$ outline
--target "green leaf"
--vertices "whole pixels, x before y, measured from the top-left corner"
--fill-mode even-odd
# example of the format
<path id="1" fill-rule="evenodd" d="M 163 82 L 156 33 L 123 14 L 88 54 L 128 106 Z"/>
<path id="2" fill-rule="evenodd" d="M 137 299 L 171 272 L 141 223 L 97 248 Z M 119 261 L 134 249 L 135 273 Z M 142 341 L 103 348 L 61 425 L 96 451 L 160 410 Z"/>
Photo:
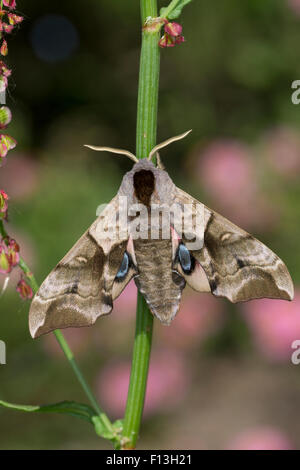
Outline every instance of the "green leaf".
<path id="1" fill-rule="evenodd" d="M 48 412 L 66 414 L 80 418 L 85 420 L 93 424 L 92 418 L 97 414 L 90 406 L 74 402 L 66 401 L 61 402 L 53 404 L 40 406 L 25 405 L 21 405 L 5 402 L 7 401 L 0 400 L 0 406 L 20 411 L 29 412 L 41 412 L 39 413 Z"/>
<path id="2" fill-rule="evenodd" d="M 120 419 L 113 424 L 114 432 L 109 432 L 103 424 L 101 418 L 96 413 L 93 408 L 87 405 L 75 402 L 65 401 L 53 404 L 40 406 L 24 405 L 15 404 L 0 400 L 0 406 L 11 409 L 27 412 L 37 412 L 41 413 L 48 412 L 67 414 L 87 421 L 93 425 L 96 433 L 103 438 L 118 442 L 119 441 L 118 436 L 122 429 L 122 422 Z"/>
<path id="3" fill-rule="evenodd" d="M 186 5 L 192 1 L 193 0 L 182 0 L 167 14 L 167 18 L 171 20 L 173 20 L 177 18 L 181 15 L 182 10 Z M 165 7 L 160 9 L 160 16 L 164 17 L 166 12 L 167 12 L 169 7 Z"/>

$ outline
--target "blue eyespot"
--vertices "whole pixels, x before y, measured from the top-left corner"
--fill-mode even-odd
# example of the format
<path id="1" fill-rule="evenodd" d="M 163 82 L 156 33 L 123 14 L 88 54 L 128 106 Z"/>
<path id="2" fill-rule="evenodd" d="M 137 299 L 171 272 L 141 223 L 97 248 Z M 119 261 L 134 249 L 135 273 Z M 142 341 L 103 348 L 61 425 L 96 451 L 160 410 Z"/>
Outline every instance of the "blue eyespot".
<path id="1" fill-rule="evenodd" d="M 122 261 L 121 265 L 117 274 L 115 280 L 120 282 L 123 281 L 127 274 L 129 270 L 130 262 L 128 253 L 125 251 Z"/>
<path id="2" fill-rule="evenodd" d="M 189 251 L 184 244 L 181 243 L 178 248 L 178 256 L 180 264 L 182 269 L 185 274 L 191 274 L 194 268 L 195 261 L 193 257 L 191 255 Z"/>

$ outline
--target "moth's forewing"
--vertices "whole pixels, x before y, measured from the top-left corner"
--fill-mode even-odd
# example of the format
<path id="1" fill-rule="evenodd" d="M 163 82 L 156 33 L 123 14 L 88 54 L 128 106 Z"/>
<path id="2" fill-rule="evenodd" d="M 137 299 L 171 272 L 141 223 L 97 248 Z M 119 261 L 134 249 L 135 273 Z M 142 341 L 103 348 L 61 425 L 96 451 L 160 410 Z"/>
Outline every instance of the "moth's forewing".
<path id="1" fill-rule="evenodd" d="M 32 302 L 29 314 L 29 324 L 31 335 L 37 337 L 55 329 L 71 327 L 88 326 L 92 325 L 100 315 L 110 313 L 113 303 L 113 298 L 117 297 L 132 277 L 133 273 L 129 271 L 116 290 L 113 289 L 115 278 L 123 258 L 128 243 L 127 239 L 117 239 L 103 238 L 99 238 L 101 233 L 105 233 L 105 228 L 111 224 L 111 214 L 118 210 L 116 197 L 68 253 L 58 264 L 43 282 Z"/>

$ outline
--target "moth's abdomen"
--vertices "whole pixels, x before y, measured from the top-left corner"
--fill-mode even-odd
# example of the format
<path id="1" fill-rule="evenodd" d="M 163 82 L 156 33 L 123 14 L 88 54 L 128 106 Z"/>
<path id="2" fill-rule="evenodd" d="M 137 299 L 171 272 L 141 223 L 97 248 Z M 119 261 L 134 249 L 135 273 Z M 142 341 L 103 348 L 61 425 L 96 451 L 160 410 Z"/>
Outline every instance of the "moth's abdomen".
<path id="1" fill-rule="evenodd" d="M 169 324 L 176 314 L 178 310 L 180 302 L 182 289 L 185 287 L 185 280 L 176 272 L 172 268 L 172 244 L 171 240 L 145 240 L 139 239 L 134 241 L 134 246 L 139 274 L 135 277 L 135 281 L 139 290 L 145 298 L 152 313 L 164 324 Z"/>

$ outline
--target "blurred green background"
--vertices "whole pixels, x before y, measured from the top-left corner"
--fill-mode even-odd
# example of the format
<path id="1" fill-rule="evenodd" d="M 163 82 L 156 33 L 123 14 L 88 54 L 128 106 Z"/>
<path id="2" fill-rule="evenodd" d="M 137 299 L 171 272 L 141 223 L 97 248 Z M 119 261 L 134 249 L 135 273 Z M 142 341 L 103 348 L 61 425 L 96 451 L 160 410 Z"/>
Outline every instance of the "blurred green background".
<path id="1" fill-rule="evenodd" d="M 299 245 L 300 106 L 291 103 L 292 82 L 300 78 L 300 0 L 228 0 L 224 2 L 197 0 L 185 8 L 181 21 L 186 42 L 174 48 L 162 50 L 158 130 L 158 142 L 192 128 L 193 134 L 162 152 L 163 161 L 175 184 L 234 221 L 266 243 L 286 262 L 295 283 L 296 295 L 293 303 L 265 300 L 234 306 L 224 300 L 186 291 L 180 312 L 169 328 L 155 322 L 153 352 L 146 409 L 138 448 L 201 449 L 252 448 L 300 448 L 300 367 L 291 363 L 292 341 L 300 338 L 300 256 Z M 0 186 L 10 197 L 8 230 L 20 243 L 22 252 L 40 283 L 95 218 L 97 205 L 111 200 L 119 187 L 123 174 L 131 168 L 130 160 L 105 154 L 96 154 L 83 148 L 83 144 L 106 145 L 134 150 L 140 38 L 139 1 L 91 0 L 73 2 L 20 0 L 16 6 L 25 19 L 18 32 L 8 38 L 9 54 L 6 61 L 13 71 L 7 101 L 14 115 L 8 131 L 19 144 L 0 171 Z M 52 336 L 31 340 L 28 329 L 28 302 L 21 301 L 14 289 L 20 273 L 15 268 L 7 290 L 0 300 L 0 339 L 7 343 L 7 364 L 0 366 L 0 397 L 5 400 L 25 404 L 43 404 L 64 400 L 87 401 Z M 132 284 L 125 290 L 111 315 L 99 320 L 94 327 L 65 331 L 79 363 L 101 402 L 113 418 L 120 418 L 125 401 L 134 331 L 135 289 Z M 99 449 L 108 447 L 84 421 L 58 415 L 36 415 L 0 410 L 0 449 Z"/>

